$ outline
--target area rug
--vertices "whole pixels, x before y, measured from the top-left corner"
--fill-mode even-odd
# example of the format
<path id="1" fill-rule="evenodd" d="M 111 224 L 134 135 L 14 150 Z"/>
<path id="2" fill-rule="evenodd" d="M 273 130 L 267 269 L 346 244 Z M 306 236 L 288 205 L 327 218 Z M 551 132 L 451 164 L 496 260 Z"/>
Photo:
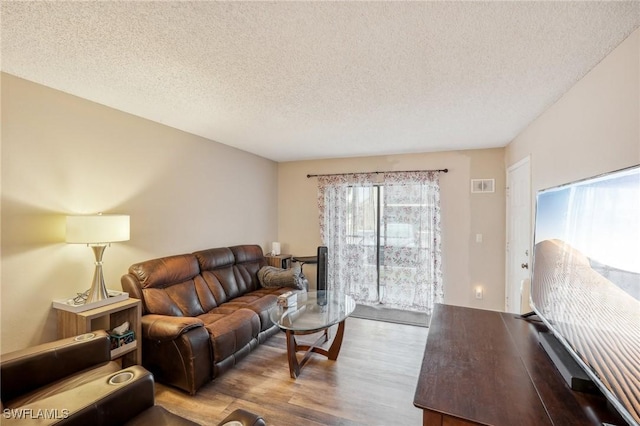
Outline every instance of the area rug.
<path id="1" fill-rule="evenodd" d="M 388 322 L 404 324 L 423 327 L 428 327 L 430 318 L 426 313 L 421 312 L 400 310 L 398 309 L 387 308 L 382 305 L 371 306 L 359 304 L 357 304 L 355 309 L 351 316 L 358 318 L 374 320 Z"/>

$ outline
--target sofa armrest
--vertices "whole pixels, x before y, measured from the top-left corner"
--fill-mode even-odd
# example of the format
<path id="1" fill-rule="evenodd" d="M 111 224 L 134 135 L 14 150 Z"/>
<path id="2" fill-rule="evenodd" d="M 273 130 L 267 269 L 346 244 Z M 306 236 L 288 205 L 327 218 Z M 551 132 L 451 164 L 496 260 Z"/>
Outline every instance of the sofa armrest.
<path id="1" fill-rule="evenodd" d="M 94 366 L 111 361 L 109 334 L 105 331 L 101 330 L 74 337 L 67 338 L 0 355 L 0 385 L 1 397 L 3 401 L 10 400 L 38 388 L 70 375 Z M 28 370 L 29 374 L 25 374 Z"/>
<path id="2" fill-rule="evenodd" d="M 182 334 L 194 328 L 205 326 L 203 321 L 197 318 L 191 317 L 177 317 L 154 314 L 150 314 L 142 316 L 142 331 L 144 338 L 159 341 L 167 341 L 174 340 Z"/>
<path id="3" fill-rule="evenodd" d="M 146 307 L 144 304 L 144 300 L 141 289 L 140 285 L 136 277 L 133 274 L 129 273 L 121 276 L 121 285 L 124 291 L 128 293 L 129 297 L 136 298 L 141 300 L 143 304 L 143 314 L 147 313 L 146 312 Z"/>
<path id="4" fill-rule="evenodd" d="M 134 366 L 115 373 L 109 374 L 75 388 L 14 409 L 4 409 L 2 425 L 48 425 L 52 424 L 61 425 L 106 425 L 121 424 L 148 408 L 154 406 L 154 382 L 152 374 L 141 366 Z M 116 380 L 109 382 L 114 376 Z"/>

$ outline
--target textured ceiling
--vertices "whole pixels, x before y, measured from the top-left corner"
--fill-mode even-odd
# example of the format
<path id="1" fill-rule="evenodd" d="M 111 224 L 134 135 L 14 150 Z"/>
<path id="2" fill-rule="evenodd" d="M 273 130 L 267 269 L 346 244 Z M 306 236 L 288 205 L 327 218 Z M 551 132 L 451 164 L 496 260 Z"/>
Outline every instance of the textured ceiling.
<path id="1" fill-rule="evenodd" d="M 2 2 L 1 68 L 5 72 L 278 161 L 495 147 L 507 144 L 640 25 L 640 2 L 613 1 L 605 2 L 219 2 Z"/>

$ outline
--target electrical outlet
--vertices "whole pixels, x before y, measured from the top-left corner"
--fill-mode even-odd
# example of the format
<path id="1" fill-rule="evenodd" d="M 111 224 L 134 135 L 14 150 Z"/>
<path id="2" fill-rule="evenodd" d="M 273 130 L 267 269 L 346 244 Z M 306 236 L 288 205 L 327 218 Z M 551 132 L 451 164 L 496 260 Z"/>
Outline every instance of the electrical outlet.
<path id="1" fill-rule="evenodd" d="M 475 291 L 475 295 L 476 299 L 483 299 L 483 291 L 482 287 L 476 287 Z"/>

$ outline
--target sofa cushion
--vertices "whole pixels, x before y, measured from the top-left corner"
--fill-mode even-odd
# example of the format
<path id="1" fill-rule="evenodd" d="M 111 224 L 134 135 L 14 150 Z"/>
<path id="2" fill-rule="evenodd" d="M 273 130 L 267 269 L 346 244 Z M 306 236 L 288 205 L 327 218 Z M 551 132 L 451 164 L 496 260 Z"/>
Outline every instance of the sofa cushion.
<path id="1" fill-rule="evenodd" d="M 247 345 L 253 340 L 257 340 L 258 333 L 260 332 L 260 321 L 256 313 L 248 309 L 240 308 L 231 313 L 223 314 L 206 314 L 199 317 L 205 322 L 205 326 L 209 333 L 212 346 L 214 364 L 222 361 Z"/>
<path id="2" fill-rule="evenodd" d="M 269 310 L 277 305 L 277 295 L 267 295 L 262 297 L 261 297 L 247 305 L 247 308 L 252 310 L 258 315 L 260 319 L 261 329 L 260 331 L 264 331 L 272 327 L 273 323 L 270 318 Z"/>
<path id="3" fill-rule="evenodd" d="M 260 332 L 264 331 L 272 327 L 273 323 L 269 316 L 269 310 L 277 305 L 277 296 L 282 293 L 286 292 L 287 288 L 279 288 L 277 289 L 263 289 L 267 291 L 258 290 L 251 292 L 241 297 L 233 299 L 230 301 L 213 310 L 212 312 L 228 312 L 231 310 L 245 308 L 252 310 L 259 316 L 260 322 Z"/>
<path id="4" fill-rule="evenodd" d="M 286 287 L 282 287 L 284 288 L 261 288 L 257 290 L 250 293 L 250 295 L 261 296 L 272 294 L 276 296 L 277 296 L 292 290 L 291 289 Z"/>

